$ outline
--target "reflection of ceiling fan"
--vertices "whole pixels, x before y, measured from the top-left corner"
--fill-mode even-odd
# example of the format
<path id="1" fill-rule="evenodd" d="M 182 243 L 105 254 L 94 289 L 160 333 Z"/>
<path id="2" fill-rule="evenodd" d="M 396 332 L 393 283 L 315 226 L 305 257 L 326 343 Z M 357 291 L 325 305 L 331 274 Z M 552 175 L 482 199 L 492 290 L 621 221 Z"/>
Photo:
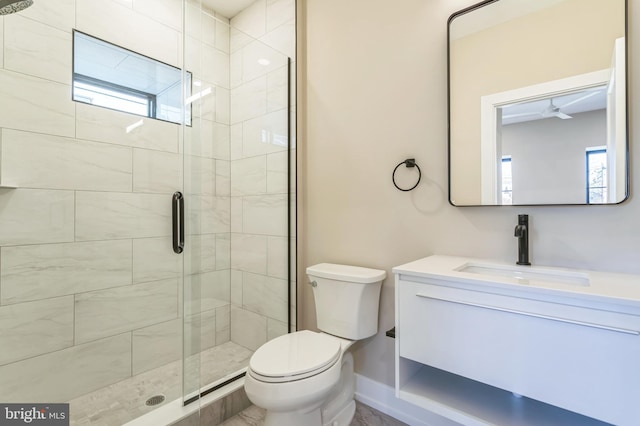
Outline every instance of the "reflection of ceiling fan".
<path id="1" fill-rule="evenodd" d="M 547 118 L 554 117 L 562 119 L 569 119 L 574 117 L 561 111 L 561 109 L 565 110 L 572 105 L 579 103 L 598 94 L 598 91 L 590 91 L 583 96 L 565 103 L 559 107 L 554 104 L 553 98 L 549 98 L 549 104 L 541 110 L 535 110 L 530 112 L 526 112 L 511 114 L 507 114 L 503 115 L 503 119 L 509 119 L 528 116 L 540 116 L 543 118 Z M 530 105 L 534 108 L 535 101 Z"/>
<path id="2" fill-rule="evenodd" d="M 560 108 L 554 105 L 553 102 L 553 98 L 551 98 L 548 106 L 540 112 L 541 115 L 546 118 L 551 117 L 556 117 L 562 119 L 569 119 L 574 118 L 569 115 L 560 112 Z"/>

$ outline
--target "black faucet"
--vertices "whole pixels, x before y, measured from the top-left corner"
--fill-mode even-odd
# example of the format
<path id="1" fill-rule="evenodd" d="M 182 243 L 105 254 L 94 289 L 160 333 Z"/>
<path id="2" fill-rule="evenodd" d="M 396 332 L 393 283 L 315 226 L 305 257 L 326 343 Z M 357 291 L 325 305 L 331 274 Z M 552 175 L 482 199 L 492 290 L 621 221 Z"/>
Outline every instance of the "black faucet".
<path id="1" fill-rule="evenodd" d="M 517 265 L 532 265 L 529 261 L 528 233 L 528 215 L 524 214 L 520 214 L 518 217 L 518 224 L 515 228 L 515 235 L 518 239 L 518 258 Z"/>

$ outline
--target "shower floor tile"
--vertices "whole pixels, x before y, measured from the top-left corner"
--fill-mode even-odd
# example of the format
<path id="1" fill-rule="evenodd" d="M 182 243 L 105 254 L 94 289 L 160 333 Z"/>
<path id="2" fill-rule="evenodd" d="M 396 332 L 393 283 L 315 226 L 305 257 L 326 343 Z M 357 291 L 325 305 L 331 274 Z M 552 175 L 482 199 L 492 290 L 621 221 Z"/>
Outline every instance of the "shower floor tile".
<path id="1" fill-rule="evenodd" d="M 165 402 L 169 402 L 181 397 L 182 391 L 182 361 L 179 360 L 149 371 L 87 394 L 70 401 L 70 425 L 75 426 L 119 426 L 159 407 L 159 405 L 151 407 L 145 405 L 146 400 L 155 395 L 161 394 L 166 397 Z M 211 383 L 237 371 L 247 366 L 252 351 L 232 342 L 228 342 L 202 352 L 200 373 L 201 383 Z M 187 383 L 196 383 L 197 378 L 187 378 Z"/>

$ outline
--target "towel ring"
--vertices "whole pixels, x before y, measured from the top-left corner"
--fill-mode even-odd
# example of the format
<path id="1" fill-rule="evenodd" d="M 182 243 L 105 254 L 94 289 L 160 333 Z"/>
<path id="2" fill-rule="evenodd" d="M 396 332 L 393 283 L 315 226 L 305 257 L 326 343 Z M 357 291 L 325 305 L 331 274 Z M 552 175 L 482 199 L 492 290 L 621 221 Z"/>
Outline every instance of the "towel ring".
<path id="1" fill-rule="evenodd" d="M 410 191 L 416 188 L 420 182 L 421 178 L 421 170 L 414 159 L 407 159 L 399 163 L 394 169 L 392 175 L 392 180 L 394 185 L 398 190 L 406 192 Z M 408 168 L 413 168 L 413 167 L 417 168 L 418 172 L 418 179 L 414 186 L 408 189 L 400 188 L 397 184 L 395 180 L 395 175 L 398 168 L 404 164 Z"/>

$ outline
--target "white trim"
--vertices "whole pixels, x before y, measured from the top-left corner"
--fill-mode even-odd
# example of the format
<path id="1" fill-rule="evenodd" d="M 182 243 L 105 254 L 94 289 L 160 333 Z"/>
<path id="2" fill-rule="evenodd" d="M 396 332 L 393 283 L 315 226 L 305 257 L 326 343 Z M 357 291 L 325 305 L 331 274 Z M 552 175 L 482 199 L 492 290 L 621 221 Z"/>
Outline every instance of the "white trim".
<path id="1" fill-rule="evenodd" d="M 379 411 L 405 423 L 411 426 L 449 426 L 457 424 L 434 413 L 419 407 L 401 399 L 396 398 L 394 388 L 390 386 L 377 382 L 366 377 L 356 373 L 356 388 L 355 399 Z"/>
<path id="2" fill-rule="evenodd" d="M 499 200 L 500 186 L 497 185 L 499 176 L 498 167 L 499 135 L 497 130 L 499 125 L 497 112 L 499 107 L 509 104 L 559 96 L 598 86 L 606 86 L 610 81 L 611 69 L 606 69 L 560 79 L 489 95 L 481 96 L 481 204 L 497 205 Z"/>

